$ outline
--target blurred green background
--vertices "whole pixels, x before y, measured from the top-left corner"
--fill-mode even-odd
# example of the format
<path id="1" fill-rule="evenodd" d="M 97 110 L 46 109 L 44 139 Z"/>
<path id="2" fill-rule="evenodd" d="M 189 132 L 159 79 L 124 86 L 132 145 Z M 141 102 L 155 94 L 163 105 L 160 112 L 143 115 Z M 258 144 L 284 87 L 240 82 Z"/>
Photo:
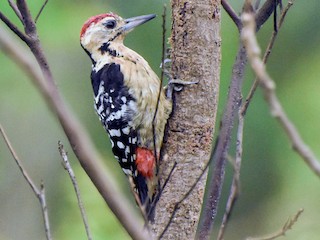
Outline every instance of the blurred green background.
<path id="1" fill-rule="evenodd" d="M 77 162 L 56 119 L 50 111 L 33 85 L 21 70 L 0 51 L 0 120 L 29 174 L 39 186 L 42 179 L 46 188 L 49 212 L 54 239 L 86 239 L 85 234 L 73 189 L 69 179 L 60 162 L 60 158 L 57 148 L 57 143 L 60 139 L 67 149 L 79 182 L 91 229 L 94 239 L 130 239 L 109 210 L 94 187 Z M 287 239 L 302 240 L 320 240 L 320 180 L 292 150 L 284 133 L 277 122 L 271 116 L 259 89 L 246 116 L 244 139 L 244 152 L 241 176 L 241 196 L 234 211 L 225 239 L 243 239 L 247 236 L 258 236 L 273 232 L 281 227 L 291 215 L 301 208 L 306 209 L 293 229 L 287 233 Z M 126 195 L 135 207 L 124 176 L 110 152 L 109 141 L 94 112 L 90 78 L 90 60 L 80 47 L 79 40 L 79 32 L 84 21 L 92 15 L 112 11 L 124 17 L 155 13 L 160 16 L 162 12 L 162 5 L 168 1 L 120 1 L 77 0 L 71 1 L 55 0 L 49 2 L 37 24 L 40 37 L 58 86 L 67 102 L 88 130 L 94 142 L 106 159 L 106 164 L 112 171 Z M 289 13 L 278 38 L 267 68 L 277 84 L 277 92 L 289 116 L 296 125 L 306 143 L 320 156 L 320 103 L 319 99 L 320 83 L 320 17 L 319 12 L 320 4 L 318 0 L 296 1 Z M 45 239 L 42 218 L 38 202 L 22 177 L 9 152 L 2 138 L 0 138 L 0 239 Z M 127 37 L 126 44 L 144 56 L 158 74 L 161 51 L 161 17 L 158 18 L 137 29 Z M 219 115 L 221 115 L 231 74 L 231 69 L 238 46 L 237 30 L 222 9 L 222 61 L 220 103 Z M 266 46 L 272 30 L 272 20 L 263 27 L 258 36 L 262 47 Z M 6 1 L 1 1 L 0 8 L 12 21 L 18 22 Z M 229 191 L 232 168 L 228 166 L 224 192 L 224 200 Z M 38 12 L 43 0 L 29 1 L 33 16 Z M 252 73 L 248 71 L 244 88 L 245 96 L 252 82 Z M 243 1 L 229 0 L 238 12 Z M 225 208 L 221 202 L 220 213 Z"/>

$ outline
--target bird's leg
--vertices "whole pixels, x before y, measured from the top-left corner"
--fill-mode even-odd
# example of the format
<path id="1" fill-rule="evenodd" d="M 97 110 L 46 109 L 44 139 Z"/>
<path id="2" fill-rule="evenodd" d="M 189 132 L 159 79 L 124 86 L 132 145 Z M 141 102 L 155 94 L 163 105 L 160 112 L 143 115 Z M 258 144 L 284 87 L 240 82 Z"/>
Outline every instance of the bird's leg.
<path id="1" fill-rule="evenodd" d="M 178 92 L 183 90 L 183 86 L 188 85 L 190 85 L 199 83 L 199 81 L 186 81 L 179 79 L 169 79 L 168 85 L 166 87 L 166 96 L 168 99 L 172 99 L 173 93 L 175 91 L 177 91 Z"/>

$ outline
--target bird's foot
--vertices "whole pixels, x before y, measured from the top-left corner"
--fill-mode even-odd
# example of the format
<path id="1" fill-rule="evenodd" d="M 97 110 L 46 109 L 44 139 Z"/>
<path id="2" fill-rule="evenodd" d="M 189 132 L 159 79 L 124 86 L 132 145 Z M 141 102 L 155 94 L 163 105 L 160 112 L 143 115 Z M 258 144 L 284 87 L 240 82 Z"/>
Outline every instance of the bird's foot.
<path id="1" fill-rule="evenodd" d="M 172 99 L 173 93 L 174 91 L 178 92 L 182 91 L 184 86 L 186 85 L 190 85 L 199 83 L 199 81 L 186 81 L 179 79 L 170 79 L 167 86 L 166 87 L 166 94 L 167 98 Z"/>

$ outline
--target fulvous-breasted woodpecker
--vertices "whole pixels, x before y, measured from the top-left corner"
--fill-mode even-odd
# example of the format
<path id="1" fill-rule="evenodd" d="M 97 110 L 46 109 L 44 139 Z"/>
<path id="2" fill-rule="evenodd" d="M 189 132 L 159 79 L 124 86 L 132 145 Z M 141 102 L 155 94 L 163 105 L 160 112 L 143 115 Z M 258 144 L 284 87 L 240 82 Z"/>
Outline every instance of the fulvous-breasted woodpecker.
<path id="1" fill-rule="evenodd" d="M 157 158 L 161 148 L 165 125 L 172 109 L 171 99 L 166 98 L 164 91 L 160 86 L 160 80 L 143 57 L 122 44 L 126 34 L 136 27 L 154 18 L 154 14 L 124 19 L 113 13 L 106 13 L 89 18 L 83 25 L 80 35 L 80 41 L 83 48 L 92 60 L 92 69 L 91 78 L 94 95 L 95 109 L 102 124 L 110 137 L 113 152 L 121 167 L 133 185 L 136 200 L 143 209 L 148 210 L 153 200 L 157 183 Z M 157 107 L 159 91 L 160 95 L 159 102 Z M 154 143 L 157 148 L 155 152 Z M 153 124 L 155 112 L 156 116 Z"/>

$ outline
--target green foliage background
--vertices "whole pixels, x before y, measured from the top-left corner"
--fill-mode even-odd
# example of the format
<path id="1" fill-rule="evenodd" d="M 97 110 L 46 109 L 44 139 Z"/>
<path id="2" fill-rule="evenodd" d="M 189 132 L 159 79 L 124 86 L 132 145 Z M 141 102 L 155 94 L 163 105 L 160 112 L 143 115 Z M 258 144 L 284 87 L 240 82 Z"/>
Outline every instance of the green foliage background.
<path id="1" fill-rule="evenodd" d="M 109 210 L 94 187 L 77 162 L 55 117 L 48 109 L 38 92 L 22 71 L 0 51 L 0 120 L 30 176 L 39 185 L 42 179 L 45 184 L 52 230 L 55 239 L 86 239 L 84 230 L 71 183 L 61 164 L 57 148 L 58 139 L 64 143 L 76 172 L 94 239 L 130 239 Z M 243 239 L 247 236 L 263 235 L 277 230 L 286 222 L 287 218 L 301 208 L 306 209 L 298 222 L 291 231 L 287 233 L 287 239 L 302 240 L 320 240 L 320 180 L 291 149 L 287 139 L 279 125 L 271 116 L 259 89 L 248 112 L 245 124 L 243 163 L 241 177 L 241 195 L 234 212 L 225 239 Z M 107 166 L 111 169 L 127 197 L 132 199 L 125 178 L 110 151 L 109 142 L 94 112 L 90 79 L 90 61 L 81 48 L 79 42 L 79 33 L 82 25 L 87 18 L 100 13 L 112 11 L 124 17 L 129 17 L 151 13 L 155 13 L 160 17 L 137 29 L 127 37 L 126 44 L 144 56 L 158 73 L 161 53 L 161 20 L 162 6 L 166 1 L 117 1 L 79 0 L 67 1 L 57 0 L 49 2 L 37 24 L 43 47 L 47 56 L 57 84 L 67 102 L 89 131 L 94 142 L 105 157 Z M 277 84 L 277 92 L 289 116 L 296 125 L 305 140 L 320 158 L 320 103 L 319 98 L 320 80 L 320 17 L 318 13 L 320 5 L 318 0 L 296 1 L 288 15 L 275 46 L 267 68 Z M 45 239 L 40 209 L 37 201 L 19 172 L 1 137 L 0 140 L 0 239 Z M 231 69 L 238 46 L 238 37 L 236 28 L 226 14 L 222 10 L 222 66 L 219 116 L 221 115 L 231 74 Z M 260 44 L 265 47 L 273 29 L 271 20 L 263 28 L 259 34 Z M 1 1 L 0 9 L 15 22 L 19 24 L 6 1 Z M 228 194 L 232 170 L 229 165 L 225 184 L 224 199 Z M 29 2 L 32 12 L 35 16 L 43 1 L 35 0 Z M 244 89 L 246 93 L 252 82 L 252 73 L 248 71 Z M 229 1 L 240 12 L 243 1 Z M 225 207 L 222 202 L 220 211 Z"/>

